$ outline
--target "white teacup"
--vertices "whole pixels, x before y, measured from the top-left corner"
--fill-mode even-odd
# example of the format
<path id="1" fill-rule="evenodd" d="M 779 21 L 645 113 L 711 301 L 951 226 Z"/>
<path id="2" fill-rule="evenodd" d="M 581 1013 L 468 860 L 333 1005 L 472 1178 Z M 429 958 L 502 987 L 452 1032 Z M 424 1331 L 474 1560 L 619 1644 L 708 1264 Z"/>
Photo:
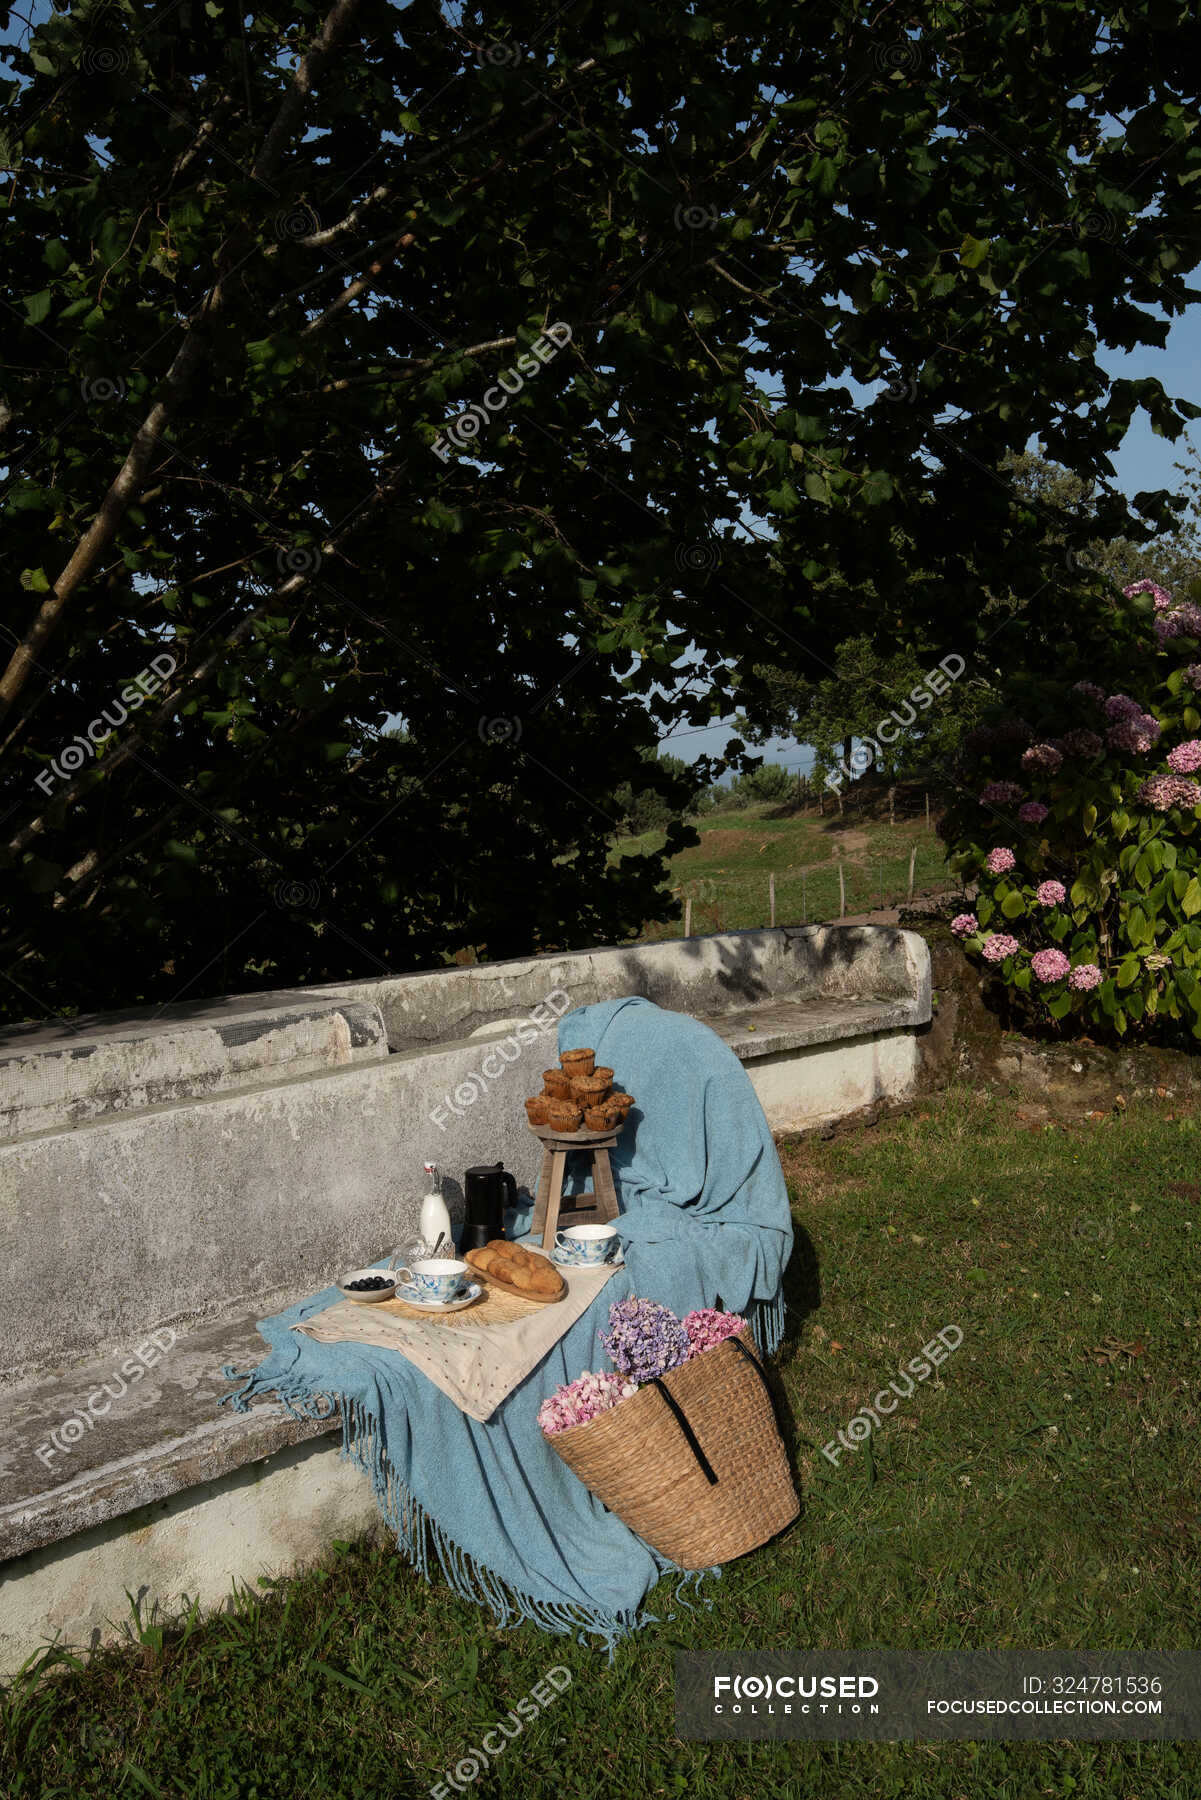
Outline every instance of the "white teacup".
<path id="1" fill-rule="evenodd" d="M 396 1271 L 398 1280 L 411 1284 L 425 1297 L 438 1302 L 445 1303 L 457 1298 L 467 1282 L 471 1270 L 465 1262 L 449 1258 L 428 1258 L 414 1262 L 412 1268 L 402 1268 Z"/>
<path id="2" fill-rule="evenodd" d="M 599 1266 L 611 1257 L 619 1241 L 618 1234 L 613 1225 L 585 1223 L 566 1228 L 556 1233 L 555 1252 L 560 1260 L 578 1266 Z"/>

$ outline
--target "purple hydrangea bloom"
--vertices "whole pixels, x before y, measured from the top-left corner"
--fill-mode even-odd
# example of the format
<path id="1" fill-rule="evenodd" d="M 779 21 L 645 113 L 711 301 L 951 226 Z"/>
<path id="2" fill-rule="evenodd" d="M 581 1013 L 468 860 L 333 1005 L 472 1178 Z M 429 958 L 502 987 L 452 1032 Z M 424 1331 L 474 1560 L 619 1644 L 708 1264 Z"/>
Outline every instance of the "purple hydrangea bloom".
<path id="1" fill-rule="evenodd" d="M 1019 784 L 1008 780 L 996 780 L 988 783 L 980 792 L 979 800 L 982 805 L 1008 806 L 1015 803 L 1022 798 L 1023 789 Z"/>
<path id="2" fill-rule="evenodd" d="M 1124 597 L 1131 598 L 1143 593 L 1150 593 L 1153 597 L 1155 612 L 1161 612 L 1172 606 L 1171 594 L 1161 586 L 1150 579 L 1144 578 L 1128 586 L 1122 590 Z"/>
<path id="3" fill-rule="evenodd" d="M 1102 738 L 1092 730 L 1077 728 L 1066 733 L 1061 741 L 1064 752 L 1072 757 L 1089 758 L 1100 754 L 1104 747 Z"/>
<path id="4" fill-rule="evenodd" d="M 958 914 L 951 922 L 951 929 L 953 934 L 961 938 L 972 934 L 978 930 L 978 921 L 974 913 L 965 913 Z"/>
<path id="5" fill-rule="evenodd" d="M 1143 755 L 1155 747 L 1163 727 L 1152 715 L 1140 713 L 1133 716 L 1123 717 L 1109 727 L 1106 740 L 1112 749 Z"/>
<path id="6" fill-rule="evenodd" d="M 1034 744 L 1022 754 L 1021 762 L 1024 769 L 1052 774 L 1057 773 L 1062 766 L 1063 758 L 1061 751 L 1053 744 L 1045 742 Z"/>
<path id="7" fill-rule="evenodd" d="M 1040 824 L 1048 815 L 1049 809 L 1043 803 L 1036 801 L 1027 801 L 1018 810 L 1018 818 L 1022 823 L 1031 824 Z"/>
<path id="8" fill-rule="evenodd" d="M 1104 703 L 1105 697 L 1103 689 L 1096 684 L 1086 680 L 1082 680 L 1075 683 L 1070 690 L 1072 694 L 1100 706 Z"/>
<path id="9" fill-rule="evenodd" d="M 1153 622 L 1153 626 L 1157 639 L 1161 645 L 1171 640 L 1183 637 L 1201 638 L 1201 607 L 1191 603 L 1175 607 L 1170 610 L 1158 613 Z"/>
<path id="10" fill-rule="evenodd" d="M 1066 891 L 1064 887 L 1059 881 L 1053 879 L 1042 882 L 1036 889 L 1036 899 L 1040 905 L 1049 907 L 1062 904 L 1066 897 Z"/>
<path id="11" fill-rule="evenodd" d="M 1105 702 L 1104 709 L 1107 719 L 1115 722 L 1125 718 L 1141 716 L 1143 709 L 1141 703 L 1121 693 L 1110 696 Z"/>
<path id="12" fill-rule="evenodd" d="M 1073 967 L 1068 976 L 1068 988 L 1077 991 L 1088 991 L 1098 986 L 1102 979 L 1101 969 L 1094 963 L 1084 963 Z"/>
<path id="13" fill-rule="evenodd" d="M 1194 663 L 1186 666 L 1184 670 L 1185 678 L 1195 690 L 1201 690 L 1201 663 Z"/>
<path id="14" fill-rule="evenodd" d="M 1007 847 L 996 847 L 990 851 L 986 860 L 986 865 L 990 873 L 997 875 L 1005 873 L 1014 868 L 1016 863 L 1016 858 L 1012 849 Z"/>
<path id="15" fill-rule="evenodd" d="M 666 1307 L 648 1299 L 631 1297 L 610 1307 L 608 1331 L 597 1334 L 608 1356 L 618 1370 L 636 1383 L 647 1382 L 677 1367 L 687 1359 L 690 1340 L 686 1329 L 678 1317 Z"/>

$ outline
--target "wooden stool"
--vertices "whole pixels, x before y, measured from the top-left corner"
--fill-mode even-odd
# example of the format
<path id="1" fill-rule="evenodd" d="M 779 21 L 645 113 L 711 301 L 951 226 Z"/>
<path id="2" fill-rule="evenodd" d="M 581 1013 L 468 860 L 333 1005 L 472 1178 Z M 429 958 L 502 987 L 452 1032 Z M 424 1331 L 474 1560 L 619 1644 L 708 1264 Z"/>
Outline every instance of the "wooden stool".
<path id="1" fill-rule="evenodd" d="M 557 1232 L 567 1226 L 588 1223 L 606 1223 L 618 1218 L 619 1208 L 608 1152 L 616 1145 L 619 1127 L 610 1132 L 579 1131 L 563 1133 L 546 1126 L 530 1126 L 543 1142 L 544 1150 L 530 1230 L 531 1239 L 538 1238 L 544 1251 L 553 1252 Z M 569 1209 L 561 1211 L 567 1156 L 574 1149 L 592 1157 L 593 1187 L 582 1194 L 569 1196 Z"/>

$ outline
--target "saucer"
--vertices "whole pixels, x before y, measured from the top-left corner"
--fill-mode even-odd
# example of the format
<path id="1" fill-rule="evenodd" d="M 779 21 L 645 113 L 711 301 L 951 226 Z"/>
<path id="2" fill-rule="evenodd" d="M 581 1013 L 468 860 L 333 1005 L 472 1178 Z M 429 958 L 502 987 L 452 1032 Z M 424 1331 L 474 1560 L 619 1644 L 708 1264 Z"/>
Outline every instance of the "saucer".
<path id="1" fill-rule="evenodd" d="M 564 1270 L 594 1269 L 604 1267 L 611 1267 L 615 1268 L 624 1266 L 624 1255 L 619 1247 L 616 1254 L 598 1263 L 589 1263 L 570 1258 L 562 1258 L 556 1248 L 546 1254 L 555 1267 Z"/>
<path id="2" fill-rule="evenodd" d="M 439 1314 L 462 1310 L 479 1298 L 483 1290 L 481 1284 L 472 1281 L 463 1294 L 448 1302 L 433 1300 L 418 1289 L 407 1284 L 398 1286 L 393 1297 L 416 1309 Z"/>

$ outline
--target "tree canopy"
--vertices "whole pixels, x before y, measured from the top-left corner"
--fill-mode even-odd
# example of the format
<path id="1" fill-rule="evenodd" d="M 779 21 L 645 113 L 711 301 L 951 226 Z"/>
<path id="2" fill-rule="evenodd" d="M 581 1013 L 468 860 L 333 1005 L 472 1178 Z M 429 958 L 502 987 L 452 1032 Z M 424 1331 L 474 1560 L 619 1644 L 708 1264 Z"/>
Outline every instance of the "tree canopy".
<path id="1" fill-rule="evenodd" d="M 767 659 L 816 677 L 851 631 L 889 651 L 918 637 L 971 656 L 984 591 L 1038 622 L 1085 609 L 1094 576 L 1069 554 L 1088 535 L 1140 536 L 1172 524 L 1168 495 L 1118 495 L 1109 458 L 1138 409 L 1170 437 L 1199 410 L 1151 380 L 1110 379 L 1103 349 L 1157 343 L 1195 293 L 1199 22 L 1188 0 L 1109 6 L 1058 0 L 985 11 L 958 0 L 894 11 L 889 0 L 735 0 L 719 15 L 671 2 L 468 7 L 449 19 L 429 0 L 280 4 L 268 17 L 212 1 L 67 0 L 11 51 L 0 152 L 5 336 L 0 357 L 4 657 L 0 676 L 6 1008 L 10 1017 L 420 966 L 469 946 L 491 957 L 614 938 L 658 908 L 659 857 L 608 861 L 614 787 L 639 780 L 659 730 L 769 703 L 752 670 Z M 1022 497 L 1002 467 L 1031 441 L 1096 489 L 1088 522 Z"/>

